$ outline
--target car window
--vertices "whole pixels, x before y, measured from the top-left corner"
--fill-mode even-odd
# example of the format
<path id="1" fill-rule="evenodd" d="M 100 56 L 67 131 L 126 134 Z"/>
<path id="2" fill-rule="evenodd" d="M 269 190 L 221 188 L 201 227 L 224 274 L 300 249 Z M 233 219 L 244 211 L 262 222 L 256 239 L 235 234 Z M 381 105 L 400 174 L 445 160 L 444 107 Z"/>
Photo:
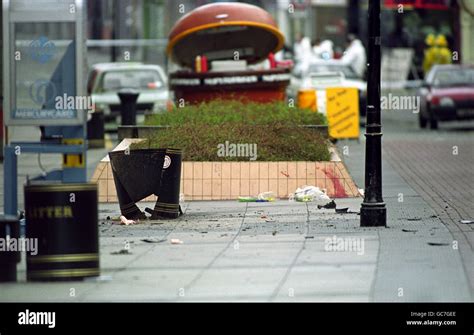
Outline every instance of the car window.
<path id="1" fill-rule="evenodd" d="M 463 68 L 455 69 L 451 68 L 451 69 L 442 70 L 438 70 L 434 75 L 433 81 L 433 86 L 438 87 L 466 86 L 470 86 L 474 85 L 474 69 L 467 69 Z"/>
<path id="2" fill-rule="evenodd" d="M 164 87 L 164 83 L 160 75 L 156 70 L 145 69 L 135 70 L 127 69 L 125 70 L 113 70 L 105 72 L 102 77 L 100 84 L 97 90 L 99 92 L 116 92 L 124 88 L 131 88 L 139 90 L 152 90 L 159 89 Z"/>
<path id="3" fill-rule="evenodd" d="M 308 72 L 311 73 L 333 72 L 342 72 L 347 79 L 353 79 L 360 80 L 360 76 L 359 78 L 356 73 L 348 66 L 335 65 L 331 64 L 318 64 L 316 65 L 311 65 Z"/>

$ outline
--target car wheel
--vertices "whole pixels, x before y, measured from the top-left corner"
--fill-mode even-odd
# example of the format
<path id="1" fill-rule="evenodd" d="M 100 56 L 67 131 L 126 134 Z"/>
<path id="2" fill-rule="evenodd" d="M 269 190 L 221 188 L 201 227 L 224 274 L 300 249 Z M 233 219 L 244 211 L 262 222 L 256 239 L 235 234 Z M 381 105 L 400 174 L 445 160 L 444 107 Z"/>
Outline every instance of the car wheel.
<path id="1" fill-rule="evenodd" d="M 421 111 L 417 114 L 419 114 L 419 124 L 420 128 L 426 128 L 428 120 L 422 115 Z"/>
<path id="2" fill-rule="evenodd" d="M 430 117 L 430 129 L 434 130 L 437 129 L 438 129 L 438 120 L 434 119 L 434 118 L 431 114 Z"/>

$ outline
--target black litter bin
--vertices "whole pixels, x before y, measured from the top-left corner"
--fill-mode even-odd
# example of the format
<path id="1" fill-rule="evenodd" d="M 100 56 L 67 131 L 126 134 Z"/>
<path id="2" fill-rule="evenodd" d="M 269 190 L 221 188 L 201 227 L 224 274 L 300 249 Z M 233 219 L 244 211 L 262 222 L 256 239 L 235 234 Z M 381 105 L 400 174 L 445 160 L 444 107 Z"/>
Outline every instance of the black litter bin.
<path id="1" fill-rule="evenodd" d="M 25 186 L 26 237 L 38 239 L 38 254 L 27 254 L 27 281 L 64 281 L 79 280 L 89 277 L 95 277 L 100 275 L 99 258 L 98 213 L 98 197 L 97 184 L 93 183 L 77 184 L 31 184 Z"/>
<path id="2" fill-rule="evenodd" d="M 3 246 L 0 252 L 0 282 L 13 282 L 17 280 L 17 263 L 19 263 L 21 259 L 20 246 L 20 228 L 18 218 L 13 216 L 0 215 L 0 238 L 2 241 Z M 14 247 L 13 240 L 16 246 Z"/>
<path id="3" fill-rule="evenodd" d="M 122 215 L 129 219 L 145 219 L 146 215 L 140 210 L 135 203 L 151 195 L 156 195 L 158 199 L 154 209 L 147 208 L 146 211 L 152 214 L 151 219 L 166 218 L 176 218 L 182 213 L 179 204 L 180 179 L 181 175 L 181 151 L 177 149 L 137 149 L 139 150 L 116 151 L 109 153 L 110 160 L 119 203 Z"/>

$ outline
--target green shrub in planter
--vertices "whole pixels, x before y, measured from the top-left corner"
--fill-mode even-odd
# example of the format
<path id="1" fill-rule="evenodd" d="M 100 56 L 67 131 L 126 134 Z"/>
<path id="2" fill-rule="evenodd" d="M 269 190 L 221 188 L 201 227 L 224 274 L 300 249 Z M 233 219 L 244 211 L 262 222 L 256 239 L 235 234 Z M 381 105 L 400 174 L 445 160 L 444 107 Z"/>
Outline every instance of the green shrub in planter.
<path id="1" fill-rule="evenodd" d="M 266 161 L 329 161 L 330 157 L 326 139 L 316 131 L 302 127 L 302 125 L 322 125 L 326 122 L 322 115 L 306 110 L 290 107 L 282 103 L 267 104 L 247 103 L 236 101 L 214 101 L 206 104 L 177 108 L 170 112 L 153 116 L 146 124 L 151 125 L 169 125 L 169 128 L 158 131 L 144 142 L 132 145 L 132 148 L 148 148 L 171 147 L 181 148 L 184 152 L 183 160 L 190 161 L 245 161 L 249 160 Z"/>

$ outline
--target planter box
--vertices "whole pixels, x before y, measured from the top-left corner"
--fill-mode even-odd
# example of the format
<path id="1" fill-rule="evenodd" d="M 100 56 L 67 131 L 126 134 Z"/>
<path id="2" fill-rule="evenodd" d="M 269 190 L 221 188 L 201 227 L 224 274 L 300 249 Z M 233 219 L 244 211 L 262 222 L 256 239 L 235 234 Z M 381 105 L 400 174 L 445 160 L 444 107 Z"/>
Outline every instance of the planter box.
<path id="1" fill-rule="evenodd" d="M 240 196 L 255 196 L 262 192 L 271 191 L 275 192 L 279 198 L 286 198 L 299 187 L 306 185 L 311 185 L 326 189 L 329 196 L 335 198 L 359 197 L 358 189 L 348 172 L 344 164 L 337 154 L 335 149 L 331 148 L 332 160 L 328 162 L 296 162 L 292 161 L 268 162 L 182 162 L 182 168 L 180 193 L 184 194 L 185 200 L 235 200 Z M 118 202 L 108 155 L 98 165 L 92 178 L 92 182 L 97 182 L 99 187 L 99 202 Z M 141 139 L 125 139 L 113 150 L 125 150 L 131 143 L 143 141 Z M 156 201 L 156 196 L 149 196 L 145 201 Z"/>
<path id="2" fill-rule="evenodd" d="M 145 125 L 139 125 L 135 126 L 118 126 L 118 136 L 119 142 L 127 138 L 148 138 L 152 136 L 157 132 L 161 130 L 169 129 L 169 126 L 163 126 L 155 125 L 157 126 Z M 301 127 L 310 129 L 315 131 L 321 134 L 324 138 L 328 138 L 328 125 L 302 125 Z"/>

